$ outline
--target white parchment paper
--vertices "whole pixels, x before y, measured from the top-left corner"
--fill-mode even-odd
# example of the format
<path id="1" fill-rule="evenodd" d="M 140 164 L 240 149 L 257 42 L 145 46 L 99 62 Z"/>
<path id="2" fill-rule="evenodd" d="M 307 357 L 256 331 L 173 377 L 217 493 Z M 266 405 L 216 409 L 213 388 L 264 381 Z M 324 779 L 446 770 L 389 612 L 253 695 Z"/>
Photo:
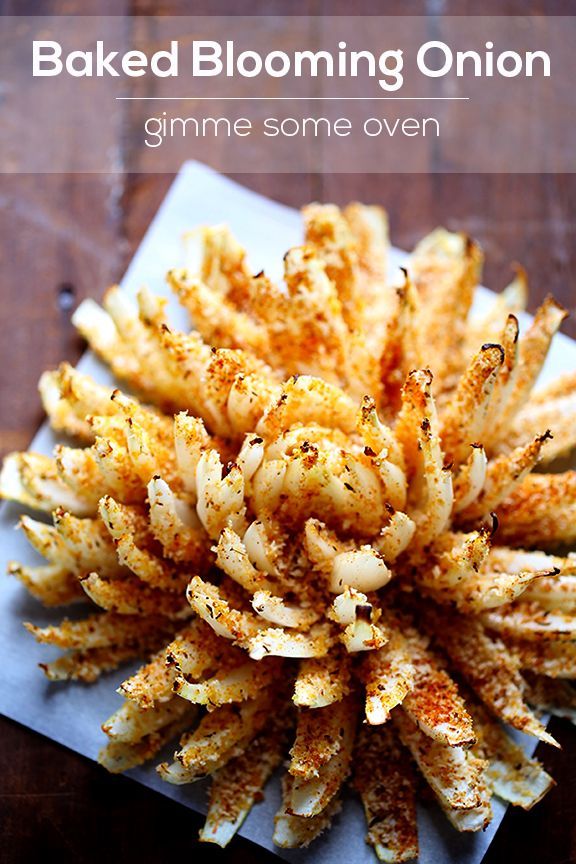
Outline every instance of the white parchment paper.
<path id="1" fill-rule="evenodd" d="M 57 622 L 70 610 L 46 610 L 29 596 L 18 582 L 1 574 L 0 579 L 0 709 L 1 713 L 94 760 L 106 739 L 99 726 L 122 702 L 115 688 L 130 674 L 131 666 L 107 675 L 94 685 L 47 682 L 36 663 L 59 655 L 57 650 L 37 644 L 21 625 L 24 619 L 43 625 Z M 279 278 L 283 253 L 302 238 L 298 212 L 259 196 L 197 163 L 184 164 L 161 206 L 122 281 L 123 288 L 133 294 L 145 283 L 156 293 L 169 294 L 163 278 L 167 270 L 183 261 L 182 234 L 195 225 L 226 222 L 248 250 L 254 273 L 263 268 L 275 278 Z M 278 851 L 272 844 L 273 816 L 281 801 L 277 777 L 269 783 L 264 801 L 255 806 L 239 833 L 289 861 L 319 864 L 332 864 L 342 857 L 357 864 L 374 864 L 375 856 L 363 840 L 366 829 L 359 803 L 350 797 L 329 831 L 306 851 Z M 434 805 L 419 810 L 420 864 L 479 864 L 506 810 L 497 799 L 493 800 L 494 820 L 484 834 L 459 835 Z M 41 562 L 15 527 L 22 508 L 3 504 L 0 514 L 1 571 L 10 559 L 30 564 Z M 199 783 L 189 787 L 172 786 L 160 780 L 152 766 L 129 772 L 135 780 L 198 811 L 205 810 L 206 787 Z M 561 335 L 556 338 L 543 374 L 543 381 L 576 367 L 576 343 Z M 110 381 L 108 372 L 87 352 L 78 366 L 102 382 Z M 32 442 L 31 449 L 49 453 L 55 438 L 45 424 Z M 405 260 L 405 253 L 393 249 L 390 266 L 395 270 Z M 480 290 L 477 305 L 484 306 L 490 301 L 490 291 Z M 533 752 L 536 742 L 519 734 L 528 751 Z M 176 304 L 170 305 L 174 323 L 179 323 Z"/>

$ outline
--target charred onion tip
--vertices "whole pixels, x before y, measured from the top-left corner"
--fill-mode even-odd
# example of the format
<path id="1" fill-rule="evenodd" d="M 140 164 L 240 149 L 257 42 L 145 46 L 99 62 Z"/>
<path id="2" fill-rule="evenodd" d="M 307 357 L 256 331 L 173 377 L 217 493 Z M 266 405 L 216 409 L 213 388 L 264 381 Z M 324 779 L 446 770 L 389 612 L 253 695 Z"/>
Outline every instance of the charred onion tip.
<path id="1" fill-rule="evenodd" d="M 486 343 L 481 346 L 481 351 L 484 352 L 492 351 L 494 349 L 498 349 L 500 356 L 500 363 L 503 363 L 505 358 L 505 351 L 502 345 L 498 343 Z"/>

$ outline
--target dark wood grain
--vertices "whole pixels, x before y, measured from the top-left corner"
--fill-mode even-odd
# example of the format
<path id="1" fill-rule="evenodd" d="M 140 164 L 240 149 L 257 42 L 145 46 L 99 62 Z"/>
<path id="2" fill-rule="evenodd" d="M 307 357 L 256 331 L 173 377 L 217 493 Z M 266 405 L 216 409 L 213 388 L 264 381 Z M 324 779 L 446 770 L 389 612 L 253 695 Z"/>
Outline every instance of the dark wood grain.
<path id="1" fill-rule="evenodd" d="M 0 267 L 2 282 L 2 315 L 5 333 L 2 343 L 2 361 L 0 365 L 0 448 L 3 454 L 13 449 L 24 448 L 41 419 L 40 406 L 35 386 L 43 369 L 53 367 L 63 359 L 77 360 L 82 346 L 70 323 L 70 312 L 62 295 L 68 295 L 76 304 L 81 298 L 98 294 L 121 273 L 125 250 L 123 239 L 123 214 L 118 203 L 124 180 L 120 177 L 100 175 L 2 176 L 0 189 Z"/>
<path id="2" fill-rule="evenodd" d="M 65 295 L 100 297 L 105 287 L 119 278 L 173 178 L 167 174 L 3 177 L 0 186 L 0 269 L 2 276 L 3 337 L 0 343 L 0 451 L 25 447 L 42 417 L 35 383 L 41 371 L 65 358 L 74 362 L 82 351 L 60 298 Z M 200 821 L 194 813 L 127 779 L 109 776 L 102 768 L 4 718 L 0 722 L 0 811 L 3 828 L 0 859 L 7 864 L 24 864 L 54 857 L 61 862 L 148 862 L 182 860 L 247 864 L 266 864 L 277 859 L 239 838 L 226 851 L 198 846 L 195 840 Z M 575 176 L 353 175 L 238 175 L 235 179 L 275 199 L 297 207 L 313 199 L 343 202 L 352 199 L 383 203 L 390 212 L 393 242 L 407 248 L 438 223 L 468 231 L 482 243 L 486 253 L 486 283 L 497 289 L 507 283 L 510 262 L 519 261 L 528 269 L 532 286 L 531 308 L 550 291 L 576 312 L 576 180 Z M 349 14 L 571 14 L 575 9 L 572 0 L 485 0 L 480 4 L 465 0 L 408 0 L 376 4 L 357 0 L 197 0 L 192 4 L 179 0 L 0 0 L 1 14 Z M 487 855 L 486 864 L 518 860 L 525 864 L 566 864 L 576 861 L 576 748 L 572 729 L 556 721 L 552 730 L 564 746 L 561 752 L 540 746 L 538 754 L 559 785 L 532 813 L 509 812 Z M 576 337 L 576 314 L 564 329 Z"/>
<path id="3" fill-rule="evenodd" d="M 104 769 L 15 723 L 1 719 L 0 771 L 4 780 L 0 794 L 0 809 L 3 827 L 1 860 L 6 864 L 58 860 L 60 864 L 102 864 L 107 861 L 129 862 L 208 861 L 218 864 L 239 861 L 245 864 L 271 864 L 278 859 L 248 842 L 236 837 L 226 852 L 199 844 L 196 839 L 202 820 L 198 814 L 126 778 L 109 775 Z"/>

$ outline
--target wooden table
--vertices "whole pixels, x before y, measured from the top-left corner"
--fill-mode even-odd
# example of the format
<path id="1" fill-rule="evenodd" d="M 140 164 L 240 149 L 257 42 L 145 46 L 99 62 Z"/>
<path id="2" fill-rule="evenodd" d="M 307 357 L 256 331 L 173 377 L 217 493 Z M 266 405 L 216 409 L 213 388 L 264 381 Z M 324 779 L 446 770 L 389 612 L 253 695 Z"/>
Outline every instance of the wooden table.
<path id="1" fill-rule="evenodd" d="M 35 385 L 42 370 L 66 359 L 75 362 L 83 349 L 70 324 L 70 306 L 86 296 L 99 297 L 107 285 L 119 278 L 171 181 L 172 175 L 121 175 L 5 177 L 0 181 L 0 218 L 3 330 L 0 345 L 0 452 L 26 447 L 42 416 Z M 53 853 L 60 862 L 155 861 L 195 856 L 206 862 L 264 862 L 278 860 L 239 838 L 224 852 L 194 845 L 200 819 L 195 814 L 125 778 L 110 777 L 103 769 L 10 721 L 0 720 L 0 795 L 3 829 L 0 858 L 7 864 L 36 861 Z M 532 286 L 531 309 L 550 291 L 573 311 L 576 303 L 576 176 L 349 175 L 238 175 L 239 181 L 288 205 L 299 206 L 313 199 L 341 202 L 353 199 L 382 203 L 389 209 L 394 244 L 407 248 L 438 223 L 467 231 L 482 243 L 487 259 L 485 282 L 496 289 L 506 285 L 511 261 L 521 261 L 528 270 Z M 511 860 L 565 864 L 576 860 L 575 804 L 576 746 L 571 728 L 554 721 L 552 731 L 565 747 L 561 753 L 541 746 L 537 754 L 560 784 L 531 814 L 509 811 L 485 861 L 490 864 Z M 376 5 L 366 2 L 307 0 L 238 3 L 233 0 L 187 3 L 174 0 L 105 0 L 99 3 L 74 0 L 0 0 L 2 14 L 143 14 L 151 12 L 213 14 L 257 13 L 298 14 L 423 14 L 425 5 L 409 0 Z M 445 14 L 567 14 L 574 9 L 559 0 L 493 0 L 481 2 L 443 2 Z M 576 337 L 574 317 L 563 329 Z"/>

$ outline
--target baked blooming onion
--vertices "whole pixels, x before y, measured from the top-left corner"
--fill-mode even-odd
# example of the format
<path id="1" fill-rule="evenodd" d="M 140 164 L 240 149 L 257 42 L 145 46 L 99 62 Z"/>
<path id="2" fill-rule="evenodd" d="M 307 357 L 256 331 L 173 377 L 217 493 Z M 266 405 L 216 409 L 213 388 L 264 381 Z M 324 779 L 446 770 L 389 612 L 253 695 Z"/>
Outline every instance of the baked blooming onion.
<path id="1" fill-rule="evenodd" d="M 90 599 L 94 607 L 86 617 L 43 628 L 25 624 L 37 640 L 66 650 L 60 658 L 42 666 L 49 679 L 89 681 L 131 659 L 146 662 L 118 688 L 125 702 L 102 726 L 108 738 L 99 762 L 116 773 L 153 758 L 168 742 L 181 736 L 173 760 L 156 768 L 166 782 L 185 785 L 211 775 L 210 802 L 201 840 L 227 845 L 278 766 L 285 762 L 282 805 L 275 822 L 274 841 L 280 847 L 306 846 L 337 814 L 346 780 L 364 804 L 370 842 L 381 861 L 400 862 L 417 857 L 416 778 L 420 771 L 457 831 L 479 831 L 491 821 L 491 796 L 530 809 L 554 783 L 509 733 L 509 726 L 557 747 L 539 718 L 542 709 L 575 719 L 576 701 L 569 679 L 576 677 L 576 557 L 566 551 L 576 539 L 576 471 L 535 472 L 576 446 L 576 373 L 566 374 L 544 388 L 533 389 L 554 335 L 567 313 L 549 297 L 520 337 L 517 315 L 526 304 L 526 278 L 522 270 L 482 318 L 470 312 L 483 261 L 479 246 L 462 234 L 436 230 L 418 245 L 396 281 L 387 280 L 387 222 L 384 210 L 353 204 L 343 209 L 313 204 L 303 211 L 305 243 L 285 254 L 283 285 L 249 271 L 245 251 L 225 227 L 203 228 L 187 236 L 187 268 L 171 270 L 166 279 L 197 329 L 180 333 L 167 320 L 166 301 L 143 288 L 135 302 L 116 286 L 107 291 L 102 308 L 88 299 L 73 316 L 78 330 L 127 391 L 105 387 L 66 364 L 42 376 L 39 389 L 53 429 L 69 436 L 50 457 L 30 452 L 8 455 L 1 476 L 1 496 L 52 516 L 52 524 L 23 515 L 20 527 L 47 564 L 9 567 L 31 594 L 49 607 Z"/>

